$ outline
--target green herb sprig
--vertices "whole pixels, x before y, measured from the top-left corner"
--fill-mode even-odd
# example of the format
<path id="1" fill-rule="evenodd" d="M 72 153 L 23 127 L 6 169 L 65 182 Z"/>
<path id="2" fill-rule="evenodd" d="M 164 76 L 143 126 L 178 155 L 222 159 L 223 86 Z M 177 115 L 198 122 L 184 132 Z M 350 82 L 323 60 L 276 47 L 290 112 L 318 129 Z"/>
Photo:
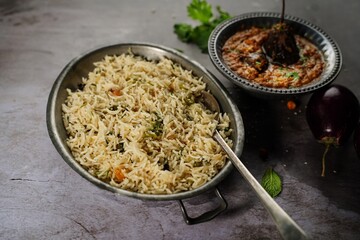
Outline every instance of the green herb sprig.
<path id="1" fill-rule="evenodd" d="M 205 0 L 193 0 L 187 7 L 188 16 L 192 19 L 201 23 L 194 27 L 192 25 L 185 23 L 178 23 L 174 25 L 174 31 L 177 35 L 180 40 L 186 43 L 194 43 L 200 48 L 203 53 L 207 53 L 208 49 L 208 40 L 211 33 L 216 26 L 223 21 L 231 17 L 230 14 L 222 10 L 220 6 L 215 6 L 218 14 L 215 18 L 212 10 L 212 6 Z"/>
<path id="2" fill-rule="evenodd" d="M 275 197 L 279 195 L 282 190 L 282 182 L 280 176 L 271 168 L 270 168 L 266 170 L 262 178 L 261 184 L 264 189 L 268 192 L 270 196 L 274 198 Z"/>
<path id="3" fill-rule="evenodd" d="M 297 81 L 297 79 L 298 81 L 300 77 L 298 72 L 290 72 L 286 74 L 286 77 L 291 78 L 292 78 Z"/>

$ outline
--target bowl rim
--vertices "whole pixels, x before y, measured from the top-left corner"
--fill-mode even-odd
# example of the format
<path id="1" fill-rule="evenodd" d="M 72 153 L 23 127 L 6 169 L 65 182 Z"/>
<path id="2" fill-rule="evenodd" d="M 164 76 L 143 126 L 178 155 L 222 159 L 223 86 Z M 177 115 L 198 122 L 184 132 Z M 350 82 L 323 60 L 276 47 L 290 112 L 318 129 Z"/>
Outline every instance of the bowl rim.
<path id="1" fill-rule="evenodd" d="M 241 77 L 234 72 L 223 62 L 218 50 L 221 39 L 222 35 L 229 27 L 233 27 L 240 24 L 244 20 L 249 20 L 263 18 L 272 18 L 280 19 L 281 15 L 280 13 L 272 12 L 250 12 L 235 16 L 224 21 L 215 28 L 210 35 L 208 43 L 209 55 L 211 61 L 218 71 L 233 83 L 251 92 L 265 96 L 272 96 L 276 95 L 280 96 L 299 95 L 312 92 L 329 84 L 337 77 L 341 70 L 343 60 L 341 51 L 336 41 L 320 27 L 304 19 L 286 14 L 284 16 L 285 22 L 299 24 L 320 35 L 326 42 L 328 47 L 330 47 L 334 55 L 334 60 L 333 67 L 328 75 L 325 79 L 319 80 L 316 83 L 312 82 L 303 86 L 294 88 L 273 88 L 264 86 L 251 82 L 246 79 Z"/>
<path id="2" fill-rule="evenodd" d="M 102 181 L 92 175 L 81 166 L 73 157 L 65 142 L 61 138 L 58 127 L 59 123 L 63 127 L 62 118 L 56 118 L 56 112 L 57 98 L 63 81 L 69 72 L 82 60 L 94 54 L 110 48 L 122 47 L 126 46 L 130 48 L 135 47 L 146 48 L 163 51 L 189 64 L 194 68 L 200 70 L 213 84 L 221 94 L 225 96 L 228 104 L 234 116 L 235 121 L 235 125 L 241 133 L 233 137 L 237 144 L 234 148 L 234 152 L 238 155 L 242 153 L 244 142 L 244 127 L 241 114 L 237 106 L 226 89 L 220 81 L 204 67 L 200 64 L 174 49 L 157 44 L 141 42 L 133 42 L 131 43 L 119 43 L 98 47 L 81 54 L 73 59 L 65 66 L 56 79 L 50 91 L 46 108 L 46 122 L 49 136 L 54 146 L 65 162 L 74 170 L 84 178 L 99 187 L 112 192 L 129 197 L 145 200 L 180 200 L 196 196 L 216 187 L 233 169 L 233 165 L 229 159 L 219 173 L 206 183 L 198 188 L 188 191 L 170 194 L 149 194 L 134 192 L 116 187 Z M 146 58 L 146 54 L 142 55 Z"/>

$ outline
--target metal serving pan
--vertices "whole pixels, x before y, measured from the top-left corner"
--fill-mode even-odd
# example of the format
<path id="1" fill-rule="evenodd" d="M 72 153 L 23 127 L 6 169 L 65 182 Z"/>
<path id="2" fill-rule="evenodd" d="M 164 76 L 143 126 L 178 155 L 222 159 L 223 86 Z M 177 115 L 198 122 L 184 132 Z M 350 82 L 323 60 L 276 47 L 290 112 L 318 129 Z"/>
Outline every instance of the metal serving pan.
<path id="1" fill-rule="evenodd" d="M 216 187 L 231 171 L 234 168 L 229 160 L 222 170 L 212 179 L 202 186 L 194 190 L 171 194 L 144 194 L 121 189 L 113 186 L 95 177 L 85 170 L 74 158 L 66 143 L 67 135 L 63 122 L 61 106 L 68 95 L 66 89 L 76 90 L 82 81 L 82 77 L 87 77 L 89 72 L 94 69 L 93 63 L 102 60 L 105 55 L 118 55 L 129 52 L 129 48 L 134 55 L 142 56 L 150 60 L 158 60 L 164 57 L 170 59 L 174 62 L 179 64 L 184 68 L 192 71 L 194 75 L 203 77 L 203 81 L 206 83 L 207 87 L 220 103 L 222 111 L 227 113 L 230 118 L 233 131 L 231 138 L 233 141 L 233 151 L 239 156 L 241 155 L 244 142 L 244 128 L 241 115 L 237 107 L 230 97 L 223 85 L 214 76 L 198 63 L 192 60 L 175 50 L 163 46 L 147 43 L 122 43 L 109 46 L 105 46 L 82 54 L 68 63 L 59 75 L 54 83 L 48 98 L 46 116 L 48 132 L 51 139 L 55 147 L 64 160 L 79 174 L 87 180 L 99 187 L 118 194 L 134 198 L 146 200 L 179 200 L 184 216 L 186 223 L 191 224 L 206 221 L 211 219 L 226 209 L 227 205 L 225 200 Z M 197 219 L 189 218 L 181 200 L 199 195 L 211 189 L 215 189 L 215 192 L 221 202 L 219 207 L 214 210 L 205 213 Z"/>

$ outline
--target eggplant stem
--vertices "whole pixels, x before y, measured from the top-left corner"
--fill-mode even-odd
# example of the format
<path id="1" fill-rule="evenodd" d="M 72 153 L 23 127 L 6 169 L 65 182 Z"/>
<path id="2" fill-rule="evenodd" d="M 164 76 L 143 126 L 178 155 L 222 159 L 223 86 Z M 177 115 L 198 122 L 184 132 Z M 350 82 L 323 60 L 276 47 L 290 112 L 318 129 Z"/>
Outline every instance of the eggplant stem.
<path id="1" fill-rule="evenodd" d="M 330 148 L 331 144 L 326 144 L 326 147 L 322 157 L 322 170 L 321 177 L 325 177 L 325 166 L 326 156 Z"/>

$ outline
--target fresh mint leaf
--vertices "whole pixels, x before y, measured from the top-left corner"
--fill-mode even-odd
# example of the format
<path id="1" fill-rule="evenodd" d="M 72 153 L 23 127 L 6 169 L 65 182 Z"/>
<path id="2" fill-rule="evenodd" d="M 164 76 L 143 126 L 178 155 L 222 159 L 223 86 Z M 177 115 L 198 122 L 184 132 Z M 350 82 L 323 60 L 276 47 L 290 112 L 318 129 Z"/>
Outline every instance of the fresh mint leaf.
<path id="1" fill-rule="evenodd" d="M 264 189 L 268 192 L 270 196 L 274 198 L 275 197 L 280 194 L 280 193 L 282 190 L 282 182 L 280 176 L 271 168 L 270 168 L 266 170 L 262 178 L 261 184 Z"/>
<path id="2" fill-rule="evenodd" d="M 207 0 L 192 0 L 192 2 L 188 5 L 187 9 L 189 18 L 190 16 L 193 20 L 197 20 L 201 22 L 202 23 L 209 23 L 209 22 L 213 15 L 212 10 L 212 8 L 210 4 L 205 1 Z"/>

